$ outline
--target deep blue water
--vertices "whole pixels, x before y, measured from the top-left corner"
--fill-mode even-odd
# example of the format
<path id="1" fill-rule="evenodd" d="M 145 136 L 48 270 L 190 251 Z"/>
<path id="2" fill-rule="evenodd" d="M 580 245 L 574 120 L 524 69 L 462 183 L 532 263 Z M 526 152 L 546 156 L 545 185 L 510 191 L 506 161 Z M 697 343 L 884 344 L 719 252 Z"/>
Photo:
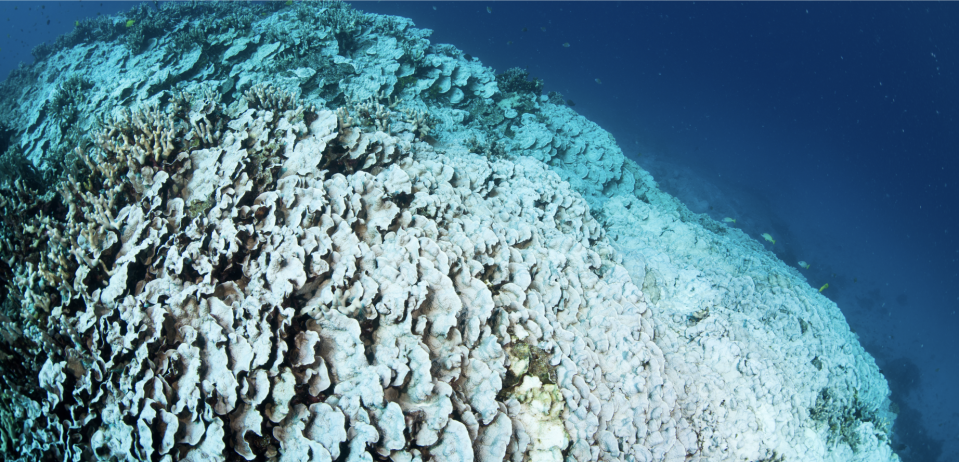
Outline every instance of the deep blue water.
<path id="1" fill-rule="evenodd" d="M 433 43 L 451 43 L 499 71 L 521 66 L 575 103 L 575 109 L 614 134 L 626 154 L 652 173 L 664 189 L 682 199 L 691 209 L 718 218 L 733 217 L 753 237 L 767 231 L 778 239 L 773 249 L 789 265 L 803 259 L 813 266 L 806 273 L 812 286 L 831 285 L 824 293 L 836 302 L 887 376 L 901 412 L 896 428 L 897 450 L 905 461 L 959 461 L 959 359 L 959 59 L 959 3 L 745 3 L 359 2 L 354 6 L 365 11 L 411 17 L 419 27 L 434 29 Z M 69 31 L 76 19 L 130 9 L 131 2 L 0 2 L 0 19 L 6 28 L 0 39 L 0 75 L 5 76 L 35 45 Z"/>

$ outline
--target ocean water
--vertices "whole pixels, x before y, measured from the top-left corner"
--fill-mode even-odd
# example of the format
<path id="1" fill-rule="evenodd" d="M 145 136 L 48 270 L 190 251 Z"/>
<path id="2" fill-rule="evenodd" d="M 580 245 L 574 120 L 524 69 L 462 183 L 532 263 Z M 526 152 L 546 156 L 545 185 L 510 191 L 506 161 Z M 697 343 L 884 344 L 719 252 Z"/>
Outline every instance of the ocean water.
<path id="1" fill-rule="evenodd" d="M 575 102 L 575 109 L 613 134 L 626 154 L 652 173 L 663 189 L 681 199 L 691 209 L 719 220 L 731 216 L 743 230 L 758 239 L 766 231 L 778 241 L 770 248 L 786 263 L 808 262 L 811 269 L 803 271 L 813 286 L 830 285 L 823 293 L 838 304 L 850 325 L 884 373 L 901 412 L 895 425 L 896 451 L 904 461 L 959 461 L 959 306 L 959 27 L 959 3 L 870 3 L 430 2 L 404 3 L 359 3 L 359 9 L 412 17 L 418 26 L 434 29 L 433 41 L 452 43 L 498 70 L 520 66 L 544 81 L 545 91 L 557 91 Z"/>
<path id="2" fill-rule="evenodd" d="M 544 82 L 544 90 L 560 92 L 577 111 L 613 134 L 625 154 L 650 172 L 665 191 L 680 198 L 691 210 L 721 220 L 734 217 L 736 226 L 759 241 L 768 232 L 777 242 L 766 247 L 788 264 L 809 263 L 802 271 L 814 288 L 829 283 L 823 294 L 836 302 L 863 345 L 881 367 L 900 411 L 894 430 L 894 449 L 904 461 L 959 461 L 959 287 L 959 27 L 959 3 L 839 3 L 453 2 L 358 2 L 354 7 L 369 12 L 410 17 L 418 27 L 432 29 L 431 43 L 450 43 L 500 72 L 519 66 Z M 29 62 L 32 47 L 71 30 L 74 20 L 128 10 L 134 2 L 0 2 L 0 76 L 22 62 Z"/>

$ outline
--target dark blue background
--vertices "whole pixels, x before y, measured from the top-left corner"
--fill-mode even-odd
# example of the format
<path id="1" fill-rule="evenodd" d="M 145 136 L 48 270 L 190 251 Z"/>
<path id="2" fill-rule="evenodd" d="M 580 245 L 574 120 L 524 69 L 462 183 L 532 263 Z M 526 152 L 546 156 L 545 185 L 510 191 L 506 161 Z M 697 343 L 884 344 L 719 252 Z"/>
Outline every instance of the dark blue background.
<path id="1" fill-rule="evenodd" d="M 813 266 L 805 273 L 814 287 L 830 283 L 824 294 L 836 301 L 888 378 L 902 412 L 896 426 L 898 451 L 905 461 L 959 460 L 959 360 L 959 263 L 959 78 L 959 3 L 749 3 L 359 2 L 354 5 L 361 10 L 412 17 L 419 27 L 434 29 L 433 43 L 451 43 L 499 71 L 521 66 L 545 81 L 547 91 L 558 91 L 576 103 L 575 109 L 614 134 L 625 153 L 652 172 L 665 190 L 680 197 L 691 209 L 720 219 L 730 215 L 751 236 L 769 231 L 778 241 L 769 247 L 791 266 L 804 259 Z M 126 2 L 44 3 L 0 3 L 11 37 L 0 37 L 0 66 L 27 60 L 31 46 L 70 30 L 75 18 L 129 9 Z"/>

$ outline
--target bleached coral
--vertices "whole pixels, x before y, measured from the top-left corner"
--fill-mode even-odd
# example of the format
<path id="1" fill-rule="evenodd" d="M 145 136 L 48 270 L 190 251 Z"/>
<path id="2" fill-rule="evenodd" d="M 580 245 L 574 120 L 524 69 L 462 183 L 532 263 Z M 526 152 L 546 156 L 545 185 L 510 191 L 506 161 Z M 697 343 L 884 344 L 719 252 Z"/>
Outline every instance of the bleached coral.
<path id="1" fill-rule="evenodd" d="M 146 190 L 118 210 L 105 210 L 119 236 L 110 249 L 77 261 L 104 283 L 77 289 L 82 308 L 55 321 L 75 346 L 72 354 L 52 352 L 40 375 L 46 407 L 71 415 L 101 415 L 82 426 L 92 433 L 90 451 L 127 459 L 175 453 L 199 460 L 229 447 L 248 460 L 257 455 L 332 457 L 347 434 L 351 460 L 362 460 L 367 449 L 400 458 L 428 453 L 438 460 L 473 460 L 472 441 L 480 436 L 506 441 L 501 429 L 506 415 L 515 430 L 506 451 L 511 459 L 556 460 L 571 440 L 573 457 L 581 460 L 645 451 L 630 446 L 646 438 L 618 414 L 641 412 L 621 405 L 637 399 L 665 407 L 661 383 L 663 359 L 651 341 L 653 334 L 641 296 L 622 268 L 600 258 L 609 251 L 583 200 L 534 160 L 492 163 L 470 154 L 438 155 L 427 145 L 381 133 L 359 133 L 355 127 L 338 128 L 332 111 L 291 108 L 282 113 L 238 107 L 222 135 L 221 156 L 209 157 L 207 148 L 192 150 L 175 171 L 156 171 Z M 273 163 L 253 162 L 273 136 L 290 141 Z M 539 351 L 535 366 L 512 367 L 509 352 L 521 347 Z M 62 433 L 58 452 L 86 454 L 74 433 Z M 273 181 L 251 185 L 252 166 L 273 165 Z M 183 204 L 196 200 L 212 204 L 192 218 L 185 213 Z M 77 211 L 90 196 L 70 195 Z M 628 446 L 609 445 L 614 433 L 625 438 Z M 316 168 L 318 164 L 350 172 L 346 175 Z M 178 180 L 186 199 L 173 194 Z M 102 136 L 124 136 L 109 127 Z M 504 444 L 491 442 L 500 454 Z"/>
<path id="2" fill-rule="evenodd" d="M 52 51 L 16 101 L 0 101 L 0 109 L 20 129 L 18 150 L 40 164 L 48 145 L 68 144 L 31 95 L 63 70 L 91 66 L 89 104 L 77 104 L 76 127 L 93 142 L 76 142 L 55 193 L 40 194 L 21 180 L 1 186 L 3 257 L 0 272 L 9 282 L 0 314 L 0 454 L 11 460 L 92 458 L 204 460 L 221 457 L 296 460 L 619 460 L 648 461 L 807 458 L 811 460 L 896 460 L 887 443 L 888 387 L 835 308 L 750 239 L 695 215 L 658 190 L 650 175 L 625 158 L 608 133 L 570 110 L 533 93 L 503 95 L 492 71 L 448 45 L 433 45 L 406 19 L 362 14 L 340 3 L 299 4 L 245 17 L 250 30 L 229 28 L 180 57 L 166 44 L 191 24 L 226 20 L 173 4 L 186 17 L 148 49 L 132 57 L 101 44 Z M 197 66 L 209 46 L 224 48 L 223 58 Z M 137 75 L 127 67 L 165 70 Z"/>

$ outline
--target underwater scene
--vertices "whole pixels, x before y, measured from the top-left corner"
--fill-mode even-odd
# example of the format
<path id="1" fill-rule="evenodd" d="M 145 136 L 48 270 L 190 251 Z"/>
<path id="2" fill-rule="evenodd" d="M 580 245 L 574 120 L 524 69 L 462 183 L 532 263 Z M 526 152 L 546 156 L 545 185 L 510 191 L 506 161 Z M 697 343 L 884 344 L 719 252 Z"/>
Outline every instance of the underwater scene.
<path id="1" fill-rule="evenodd" d="M 959 3 L 375 2 L 30 2 L 0 2 L 0 340 L 0 461 L 556 461 L 945 462 L 959 460 L 959 51 Z"/>

